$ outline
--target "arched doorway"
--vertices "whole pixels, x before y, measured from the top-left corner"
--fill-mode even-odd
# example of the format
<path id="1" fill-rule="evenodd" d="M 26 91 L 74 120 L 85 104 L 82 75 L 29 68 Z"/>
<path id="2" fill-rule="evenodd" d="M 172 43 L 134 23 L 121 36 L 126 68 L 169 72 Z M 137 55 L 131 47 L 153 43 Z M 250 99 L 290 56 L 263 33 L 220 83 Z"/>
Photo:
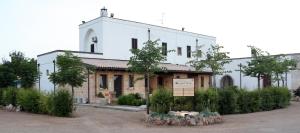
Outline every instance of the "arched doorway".
<path id="1" fill-rule="evenodd" d="M 233 80 L 231 76 L 227 75 L 226 75 L 222 77 L 221 80 L 221 88 L 225 88 L 229 86 L 233 86 Z"/>

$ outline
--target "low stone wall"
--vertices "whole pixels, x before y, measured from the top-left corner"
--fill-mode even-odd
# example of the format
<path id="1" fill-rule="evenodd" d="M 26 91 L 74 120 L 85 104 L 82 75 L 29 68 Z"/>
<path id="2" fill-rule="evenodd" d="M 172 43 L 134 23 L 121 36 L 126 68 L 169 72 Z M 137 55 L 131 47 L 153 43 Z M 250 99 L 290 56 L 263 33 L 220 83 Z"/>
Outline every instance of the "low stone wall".
<path id="1" fill-rule="evenodd" d="M 207 113 L 202 113 L 194 115 L 185 115 L 184 117 L 182 116 L 172 115 L 175 113 L 164 114 L 152 113 L 148 115 L 146 115 L 146 123 L 150 125 L 163 126 L 167 126 L 165 125 L 172 126 L 203 126 L 215 124 L 224 122 L 223 121 L 223 117 L 216 112 L 211 112 Z"/>

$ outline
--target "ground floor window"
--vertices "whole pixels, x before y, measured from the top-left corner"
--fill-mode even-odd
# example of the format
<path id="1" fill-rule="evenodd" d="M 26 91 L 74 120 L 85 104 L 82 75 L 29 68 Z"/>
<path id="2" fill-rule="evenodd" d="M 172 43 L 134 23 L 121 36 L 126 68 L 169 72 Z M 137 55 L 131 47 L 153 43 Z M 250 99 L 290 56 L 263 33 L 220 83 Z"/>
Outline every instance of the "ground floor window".
<path id="1" fill-rule="evenodd" d="M 99 80 L 100 84 L 100 88 L 105 89 L 107 89 L 107 75 L 101 74 L 99 78 L 100 82 Z"/>
<path id="2" fill-rule="evenodd" d="M 129 87 L 134 87 L 134 75 L 129 75 Z"/>

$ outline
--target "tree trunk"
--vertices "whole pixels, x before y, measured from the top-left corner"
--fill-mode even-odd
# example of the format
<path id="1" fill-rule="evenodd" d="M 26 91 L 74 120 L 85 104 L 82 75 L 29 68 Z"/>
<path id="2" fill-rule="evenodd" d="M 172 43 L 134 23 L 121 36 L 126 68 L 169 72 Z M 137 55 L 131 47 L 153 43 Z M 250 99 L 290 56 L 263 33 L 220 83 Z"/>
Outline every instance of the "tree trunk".
<path id="1" fill-rule="evenodd" d="M 74 97 L 74 88 L 75 87 L 71 86 L 72 90 L 71 89 L 72 93 L 72 100 Z"/>
<path id="2" fill-rule="evenodd" d="M 257 78 L 258 80 L 258 89 L 260 89 L 260 76 L 259 74 Z"/>
<path id="3" fill-rule="evenodd" d="M 279 87 L 280 81 L 278 73 L 276 74 L 277 82 L 277 87 Z"/>
<path id="4" fill-rule="evenodd" d="M 150 83 L 149 80 L 150 82 L 150 77 L 148 73 L 147 73 L 146 77 L 147 75 L 147 83 L 146 94 L 146 98 L 147 110 L 147 114 L 149 114 L 149 104 L 150 106 L 149 101 L 150 103 L 149 98 L 150 87 Z"/>
<path id="5" fill-rule="evenodd" d="M 214 73 L 213 76 L 213 87 L 216 88 L 216 77 Z"/>

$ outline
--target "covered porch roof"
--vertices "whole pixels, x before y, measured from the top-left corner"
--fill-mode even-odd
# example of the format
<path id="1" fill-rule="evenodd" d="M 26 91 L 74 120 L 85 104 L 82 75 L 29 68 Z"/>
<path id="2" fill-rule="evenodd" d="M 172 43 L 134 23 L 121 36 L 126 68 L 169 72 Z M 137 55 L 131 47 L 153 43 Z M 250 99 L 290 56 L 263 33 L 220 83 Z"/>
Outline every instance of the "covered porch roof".
<path id="1" fill-rule="evenodd" d="M 83 63 L 94 66 L 98 69 L 101 70 L 115 70 L 124 71 L 128 71 L 128 60 L 107 59 L 100 58 L 81 58 Z M 159 66 L 167 69 L 166 72 L 175 73 L 196 73 L 211 74 L 211 71 L 196 71 L 195 68 L 187 65 L 183 65 L 167 63 L 161 63 Z"/>

